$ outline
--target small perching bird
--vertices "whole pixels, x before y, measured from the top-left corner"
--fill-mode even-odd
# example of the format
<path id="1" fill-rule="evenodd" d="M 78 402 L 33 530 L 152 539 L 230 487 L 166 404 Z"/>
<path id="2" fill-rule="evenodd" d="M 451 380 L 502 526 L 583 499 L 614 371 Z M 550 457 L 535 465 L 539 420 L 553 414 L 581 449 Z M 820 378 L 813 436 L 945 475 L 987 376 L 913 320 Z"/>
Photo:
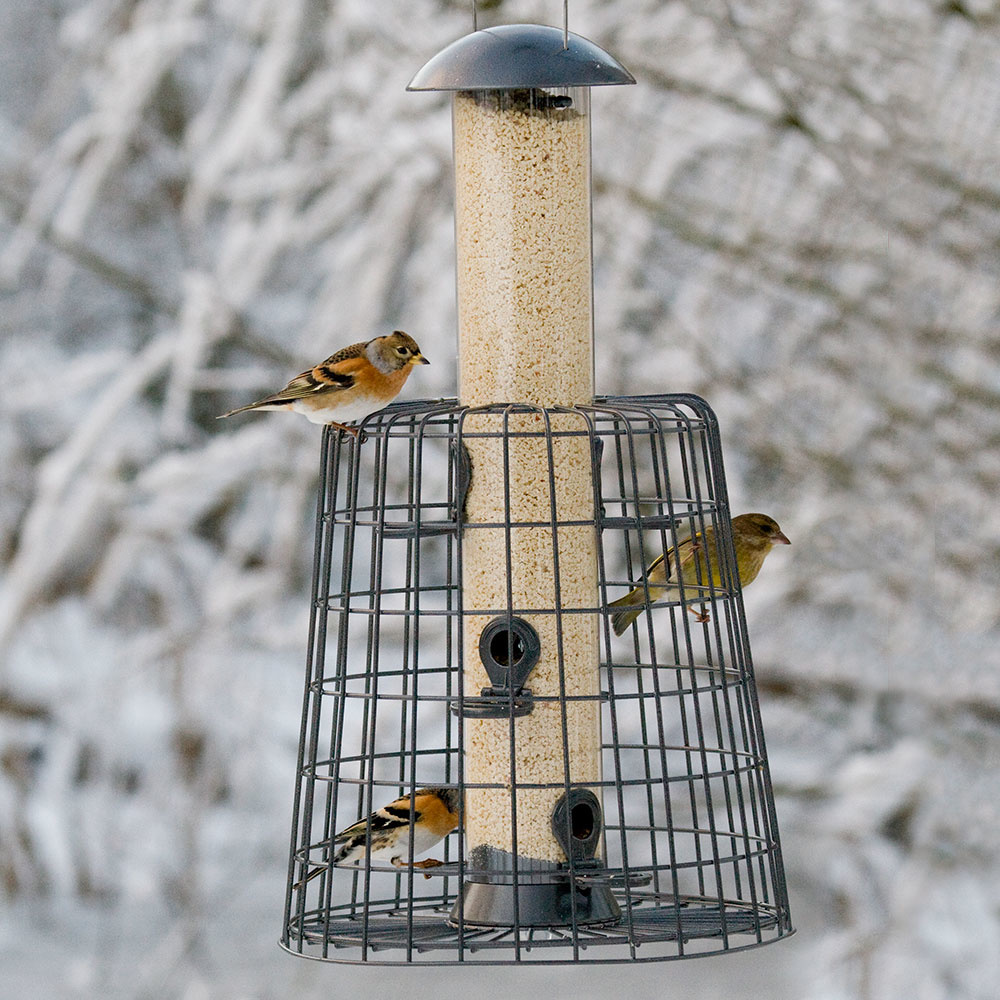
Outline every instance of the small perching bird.
<path id="1" fill-rule="evenodd" d="M 679 562 L 672 547 L 653 561 L 646 572 L 646 587 L 641 583 L 623 597 L 611 603 L 608 607 L 621 609 L 612 614 L 612 627 L 617 635 L 622 635 L 641 613 L 647 602 L 647 587 L 650 600 L 665 599 L 675 601 L 681 600 L 680 581 L 684 588 L 684 597 L 689 601 L 705 593 L 711 583 L 712 589 L 723 590 L 724 584 L 719 563 L 720 555 L 713 525 L 678 543 Z M 791 544 L 774 519 L 764 514 L 747 512 L 732 519 L 731 527 L 740 585 L 745 588 L 756 578 L 767 555 L 776 544 Z M 702 611 L 694 607 L 688 608 L 702 624 L 711 620 L 702 603 Z"/>
<path id="2" fill-rule="evenodd" d="M 221 415 L 227 417 L 251 410 L 289 410 L 303 415 L 314 424 L 329 424 L 357 436 L 358 429 L 345 424 L 360 419 L 388 404 L 399 394 L 414 365 L 429 364 L 414 339 L 402 331 L 395 331 L 391 334 L 348 346 L 293 379 L 279 392 Z"/>
<path id="3" fill-rule="evenodd" d="M 345 865 L 363 861 L 366 855 L 372 860 L 389 860 L 394 867 L 409 866 L 411 838 L 414 856 L 425 852 L 454 830 L 458 826 L 459 791 L 453 788 L 425 787 L 416 790 L 412 798 L 412 833 L 411 828 L 411 795 L 400 797 L 336 834 L 332 843 L 339 846 L 332 859 L 333 865 Z M 296 889 L 329 868 L 326 864 L 314 868 L 297 884 Z M 415 869 L 441 866 L 444 862 L 434 859 L 412 862 Z"/>

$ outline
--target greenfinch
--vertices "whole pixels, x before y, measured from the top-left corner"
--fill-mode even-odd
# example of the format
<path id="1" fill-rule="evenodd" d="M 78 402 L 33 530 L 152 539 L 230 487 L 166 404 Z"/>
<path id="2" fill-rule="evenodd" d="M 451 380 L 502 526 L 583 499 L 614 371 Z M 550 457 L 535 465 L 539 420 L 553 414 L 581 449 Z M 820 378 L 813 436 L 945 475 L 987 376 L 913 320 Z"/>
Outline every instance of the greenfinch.
<path id="1" fill-rule="evenodd" d="M 623 597 L 611 603 L 609 607 L 621 609 L 612 614 L 612 626 L 616 635 L 622 635 L 638 617 L 646 605 L 648 588 L 649 599 L 681 600 L 680 581 L 688 599 L 706 591 L 710 584 L 716 590 L 725 590 L 720 565 L 719 549 L 713 526 L 708 526 L 703 533 L 699 532 L 677 544 L 678 560 L 673 547 L 653 561 L 646 573 L 646 585 L 640 584 Z M 740 584 L 744 589 L 756 578 L 767 555 L 776 544 L 790 544 L 789 540 L 772 517 L 759 513 L 746 513 L 733 518 L 731 526 Z M 702 603 L 701 608 L 689 607 L 698 622 L 704 623 L 711 620 Z"/>

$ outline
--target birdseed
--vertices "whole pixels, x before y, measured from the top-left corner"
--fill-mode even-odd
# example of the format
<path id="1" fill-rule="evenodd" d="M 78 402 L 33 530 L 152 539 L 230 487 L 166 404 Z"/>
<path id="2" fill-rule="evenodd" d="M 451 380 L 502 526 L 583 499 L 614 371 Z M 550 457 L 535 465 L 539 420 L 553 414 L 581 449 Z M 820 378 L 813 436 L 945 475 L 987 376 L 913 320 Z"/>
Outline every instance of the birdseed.
<path id="1" fill-rule="evenodd" d="M 463 600 L 465 609 L 511 608 L 538 631 L 542 654 L 526 684 L 536 699 L 532 714 L 514 719 L 514 761 L 511 765 L 509 719 L 468 719 L 465 730 L 466 782 L 491 786 L 466 793 L 466 842 L 470 850 L 482 844 L 513 851 L 511 773 L 516 781 L 516 854 L 541 860 L 566 860 L 551 831 L 551 815 L 565 782 L 564 739 L 568 749 L 571 784 L 601 780 L 597 568 L 590 445 L 582 418 L 569 414 L 550 414 L 552 431 L 573 430 L 577 436 L 553 438 L 551 469 L 542 413 L 512 414 L 507 419 L 508 476 L 505 472 L 503 437 L 475 437 L 504 431 L 502 414 L 470 414 L 464 426 L 472 467 L 463 538 Z M 546 407 L 591 402 L 593 393 L 589 129 L 586 90 L 578 90 L 570 108 L 538 112 L 504 104 L 495 94 L 457 95 L 454 106 L 459 325 L 460 399 L 469 406 L 520 401 Z M 495 614 L 472 614 L 463 621 L 466 695 L 477 696 L 490 682 L 478 654 L 479 636 Z M 510 519 L 530 525 L 505 529 L 507 496 Z M 555 484 L 555 524 L 549 497 L 550 477 Z M 562 692 L 585 700 L 556 701 Z"/>

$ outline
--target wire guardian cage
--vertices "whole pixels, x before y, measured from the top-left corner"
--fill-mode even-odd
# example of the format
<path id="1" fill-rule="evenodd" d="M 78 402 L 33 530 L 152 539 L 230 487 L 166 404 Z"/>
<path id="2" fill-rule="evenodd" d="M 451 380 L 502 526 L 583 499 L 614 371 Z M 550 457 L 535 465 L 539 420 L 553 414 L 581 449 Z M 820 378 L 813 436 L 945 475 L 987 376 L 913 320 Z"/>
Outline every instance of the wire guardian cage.
<path id="1" fill-rule="evenodd" d="M 311 628 L 283 937 L 289 951 L 339 961 L 414 963 L 634 961 L 726 951 L 779 939 L 791 930 L 734 552 L 716 420 L 705 403 L 692 395 L 594 400 L 589 88 L 634 83 L 632 75 L 594 43 L 569 32 L 565 6 L 563 28 L 513 24 L 471 33 L 442 50 L 415 75 L 408 89 L 452 92 L 460 400 L 393 406 L 366 419 L 362 438 L 325 430 Z M 646 567 L 690 536 L 686 551 L 708 550 L 665 587 L 650 587 Z M 629 611 L 610 610 L 628 593 Z"/>
<path id="2" fill-rule="evenodd" d="M 600 962 L 682 958 L 764 944 L 792 933 L 777 830 L 735 559 L 717 423 L 706 402 L 693 395 L 614 398 L 568 407 L 516 404 L 469 407 L 450 400 L 396 405 L 365 420 L 362 442 L 327 427 L 323 437 L 310 634 L 282 944 L 291 952 L 336 961 L 398 963 Z M 681 579 L 676 589 L 650 598 L 621 637 L 613 632 L 608 605 L 638 582 L 655 556 L 712 525 L 722 579 Z M 422 838 L 428 789 L 454 807 Z M 593 561 L 595 588 L 575 586 L 579 561 Z M 352 854 L 335 837 L 357 823 Z M 397 842 L 381 851 L 382 839 L 395 830 Z"/>

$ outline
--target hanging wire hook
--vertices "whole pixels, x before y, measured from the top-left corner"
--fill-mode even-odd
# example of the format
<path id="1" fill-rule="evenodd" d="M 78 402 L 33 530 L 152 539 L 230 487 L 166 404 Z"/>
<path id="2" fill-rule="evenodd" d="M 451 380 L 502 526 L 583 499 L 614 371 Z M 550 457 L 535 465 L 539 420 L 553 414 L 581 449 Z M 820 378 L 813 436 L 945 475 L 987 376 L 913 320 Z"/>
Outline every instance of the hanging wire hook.
<path id="1" fill-rule="evenodd" d="M 568 13 L 569 0 L 564 0 L 563 6 L 564 8 L 564 29 L 563 34 L 564 50 L 568 50 L 569 46 Z"/>
<path id="2" fill-rule="evenodd" d="M 478 15 L 477 0 L 473 0 L 472 7 L 473 5 L 473 31 L 478 31 Z"/>

